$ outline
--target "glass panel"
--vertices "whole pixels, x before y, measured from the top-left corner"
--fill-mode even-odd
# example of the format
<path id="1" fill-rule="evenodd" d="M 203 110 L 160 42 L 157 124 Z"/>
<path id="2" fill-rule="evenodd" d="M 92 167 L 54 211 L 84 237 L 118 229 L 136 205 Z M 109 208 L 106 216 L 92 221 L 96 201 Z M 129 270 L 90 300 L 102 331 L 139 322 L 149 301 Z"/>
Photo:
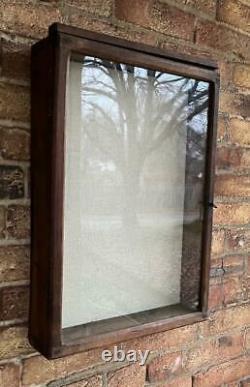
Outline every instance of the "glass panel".
<path id="1" fill-rule="evenodd" d="M 203 194 L 207 123 L 208 83 L 160 72 L 85 56 L 81 61 L 70 60 L 67 93 L 65 148 L 65 180 L 63 293 L 62 327 L 67 327 L 153 309 L 182 302 L 192 308 L 197 308 L 199 299 L 200 256 L 203 209 Z"/>

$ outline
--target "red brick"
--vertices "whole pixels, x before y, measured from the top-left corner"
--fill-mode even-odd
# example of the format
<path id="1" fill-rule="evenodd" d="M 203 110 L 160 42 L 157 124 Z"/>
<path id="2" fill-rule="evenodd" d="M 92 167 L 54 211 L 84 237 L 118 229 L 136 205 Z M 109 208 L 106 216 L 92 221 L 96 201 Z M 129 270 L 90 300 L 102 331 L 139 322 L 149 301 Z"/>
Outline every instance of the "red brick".
<path id="1" fill-rule="evenodd" d="M 162 49 L 174 54 L 176 52 L 182 53 L 186 55 L 187 57 L 191 56 L 193 58 L 199 58 L 202 60 L 208 60 L 206 59 L 212 60 L 219 63 L 219 60 L 221 56 L 218 52 L 207 47 L 198 46 L 194 44 L 191 42 L 172 37 L 165 36 L 163 39 L 162 35 L 160 41 L 158 36 L 158 40 L 159 40 L 158 44 L 161 48 Z"/>
<path id="2" fill-rule="evenodd" d="M 142 43 L 155 46 L 158 40 L 157 34 L 153 31 L 140 31 L 129 29 L 124 26 L 119 26 L 119 28 L 107 21 L 98 19 L 91 17 L 85 13 L 73 7 L 68 17 L 70 25 L 81 28 L 87 29 L 91 31 L 99 32 L 116 37 L 124 39 L 130 41 Z"/>
<path id="3" fill-rule="evenodd" d="M 233 77 L 234 63 L 232 63 L 224 60 L 219 62 L 220 76 L 220 86 L 222 90 L 225 90 L 231 88 L 232 86 Z"/>
<path id="4" fill-rule="evenodd" d="M 22 319 L 27 318 L 28 312 L 28 305 L 29 295 L 28 288 L 24 286 L 19 287 L 9 287 L 0 289 L 0 320 L 2 321 L 7 320 L 18 319 L 18 318 Z"/>
<path id="5" fill-rule="evenodd" d="M 25 186 L 24 177 L 25 177 L 23 169 L 19 166 L 9 165 L 0 165 L 0 199 L 19 199 L 24 197 L 24 184 Z"/>
<path id="6" fill-rule="evenodd" d="M 102 380 L 101 376 L 94 376 L 77 382 L 67 384 L 67 386 L 74 387 L 103 387 Z"/>
<path id="7" fill-rule="evenodd" d="M 16 33 L 31 37 L 41 37 L 47 34 L 47 30 L 49 26 L 54 22 L 62 22 L 63 18 L 58 8 L 41 3 L 34 6 L 30 1 L 29 3 L 25 2 L 21 4 L 16 2 L 11 2 L 7 3 L 5 2 L 0 4 L 0 11 L 2 15 L 0 24 L 0 28 L 7 31 Z"/>
<path id="8" fill-rule="evenodd" d="M 66 4 L 68 4 L 79 8 L 94 14 L 107 17 L 111 15 L 113 2 L 112 0 L 84 0 L 66 0 Z"/>
<path id="9" fill-rule="evenodd" d="M 250 149 L 246 149 L 238 147 L 230 147 L 222 146 L 224 147 L 217 148 L 216 161 L 216 165 L 218 170 L 227 170 L 225 171 L 235 170 L 240 171 L 240 170 L 244 171 L 248 171 L 249 170 L 250 160 Z"/>
<path id="10" fill-rule="evenodd" d="M 249 276 L 246 275 L 242 277 L 242 287 L 244 294 L 244 301 L 249 300 L 250 300 L 250 276 Z"/>
<path id="11" fill-rule="evenodd" d="M 153 4 L 153 1 L 149 1 L 145 2 L 145 0 L 130 0 L 124 1 L 120 0 L 116 0 L 115 3 L 115 16 L 119 19 L 133 23 L 141 25 L 146 27 L 150 25 L 150 15 Z"/>
<path id="12" fill-rule="evenodd" d="M 250 350 L 250 327 L 248 330 L 247 328 L 246 337 L 246 349 L 249 350 Z"/>
<path id="13" fill-rule="evenodd" d="M 7 364 L 0 366 L 0 386 L 5 387 L 20 387 L 20 364 L 8 363 Z"/>
<path id="14" fill-rule="evenodd" d="M 243 34 L 241 34 L 226 27 L 212 22 L 203 20 L 199 20 L 197 24 L 197 28 L 196 39 L 198 45 L 204 45 L 225 53 L 230 53 L 232 52 L 242 59 L 244 58 L 246 59 L 250 57 L 250 44 L 249 37 Z"/>
<path id="15" fill-rule="evenodd" d="M 196 9 L 212 16 L 215 16 L 216 10 L 216 0 L 176 0 L 176 4 L 177 3 L 181 5 L 185 5 L 189 7 L 191 7 L 191 11 Z"/>
<path id="16" fill-rule="evenodd" d="M 20 205 L 12 205 L 8 207 L 7 214 L 7 230 L 9 238 L 24 239 L 26 239 L 30 237 L 30 211 L 29 207 Z"/>
<path id="17" fill-rule="evenodd" d="M 250 275 L 250 256 L 246 258 L 246 263 L 247 269 L 246 267 L 247 271 L 246 272 L 249 277 Z"/>
<path id="18" fill-rule="evenodd" d="M 6 39 L 2 38 L 1 43 L 1 61 L 2 73 L 1 71 L 2 76 L 8 78 L 28 81 L 30 77 L 30 47 L 26 45 L 19 43 L 19 44 L 12 42 L 6 40 Z"/>
<path id="19" fill-rule="evenodd" d="M 228 358 L 235 357 L 240 354 L 243 350 L 244 344 L 244 337 L 241 331 L 240 333 L 235 333 L 225 334 L 217 339 L 217 346 L 219 355 L 219 359 L 224 358 Z"/>
<path id="20" fill-rule="evenodd" d="M 250 325 L 250 305 L 239 305 L 241 306 L 236 306 L 225 309 L 220 310 L 210 314 L 209 319 L 204 321 L 197 324 L 200 332 L 200 337 L 204 338 L 208 336 L 222 334 L 227 331 L 232 330 L 237 328 L 241 328 L 245 326 Z"/>
<path id="21" fill-rule="evenodd" d="M 6 233 L 6 209 L 2 206 L 0 206 L 0 239 L 4 238 Z"/>
<path id="22" fill-rule="evenodd" d="M 162 384 L 159 385 L 162 387 L 192 387 L 192 377 L 189 375 L 185 376 L 183 376 L 177 377 L 173 379 L 167 381 Z"/>
<path id="23" fill-rule="evenodd" d="M 129 383 L 129 387 L 135 387 L 144 386 L 146 374 L 146 368 L 143 366 L 139 366 L 139 364 L 135 364 L 128 366 L 111 373 L 108 374 L 108 381 L 107 386 L 110 387 L 128 387 L 128 383 Z"/>
<path id="24" fill-rule="evenodd" d="M 226 274 L 229 273 L 236 273 L 243 272 L 244 264 L 244 256 L 238 255 L 230 255 L 232 256 L 227 256 L 223 257 L 223 269 L 224 269 Z"/>
<path id="25" fill-rule="evenodd" d="M 193 380 L 194 382 L 193 387 L 210 387 L 222 385 L 226 383 L 235 382 L 233 381 L 241 379 L 245 376 L 247 376 L 250 368 L 250 358 L 242 358 L 240 359 L 232 360 L 219 365 L 214 366 L 205 371 L 200 372 L 195 375 Z"/>
<path id="26" fill-rule="evenodd" d="M 217 258 L 212 256 L 211 259 L 211 266 L 212 272 L 216 270 L 221 270 L 222 266 L 222 257 Z"/>
<path id="27" fill-rule="evenodd" d="M 243 353 L 243 344 L 244 342 L 242 333 L 234 333 L 233 335 L 231 334 L 224 335 L 216 339 L 209 339 L 205 340 L 197 347 L 190 349 L 187 354 L 187 361 L 186 365 L 187 369 L 193 371 L 197 370 L 202 367 L 215 364 L 222 361 L 222 358 L 225 362 L 225 360 L 239 356 Z"/>
<path id="28" fill-rule="evenodd" d="M 238 144 L 243 146 L 246 145 L 250 145 L 250 121 L 248 121 L 241 119 L 234 118 L 229 121 L 228 133 L 229 139 L 229 141 L 233 144 Z"/>
<path id="29" fill-rule="evenodd" d="M 0 84 L 0 98 L 1 102 L 0 107 L 0 118 L 5 119 L 11 119 L 28 122 L 30 115 L 30 97 L 28 89 L 25 87 L 8 84 Z M 12 102 L 15 101 L 15 103 Z"/>
<path id="30" fill-rule="evenodd" d="M 250 32 L 250 26 L 249 22 L 250 18 L 250 7 L 238 0 L 220 0 L 218 4 L 218 20 L 222 21 L 222 22 L 230 24 L 248 32 Z"/>
<path id="31" fill-rule="evenodd" d="M 230 310 L 221 310 L 215 313 L 211 313 L 209 321 L 205 321 L 203 325 L 195 324 L 184 329 L 181 328 L 170 331 L 148 336 L 131 342 L 125 343 L 125 347 L 129 345 L 133 350 L 133 342 L 140 348 L 148 349 L 148 346 L 155 350 L 164 350 L 175 347 L 174 351 L 186 349 L 193 343 L 194 347 L 197 342 L 197 325 L 201 328 L 200 333 L 221 333 L 225 330 L 229 330 L 233 327 L 243 328 L 247 323 L 250 324 L 249 317 L 249 306 L 245 307 L 230 308 Z M 60 379 L 60 382 L 69 375 L 78 373 L 79 371 L 91 368 L 101 361 L 100 354 L 96 355 L 92 355 L 92 350 L 87 355 L 81 354 L 77 357 L 73 356 L 57 362 L 46 362 L 41 364 L 39 360 L 28 367 L 25 359 L 24 366 L 25 371 L 23 379 L 27 382 L 26 386 L 41 384 L 43 385 L 49 383 L 53 380 Z M 112 35 L 124 37 L 130 40 L 143 40 L 145 43 L 147 39 L 155 44 L 157 35 L 161 39 L 162 37 L 151 31 L 143 33 L 136 32 L 132 32 L 133 26 L 129 26 L 118 22 L 115 27 L 110 24 L 99 20 L 94 20 L 94 16 L 89 16 L 89 12 L 97 14 L 106 12 L 101 9 L 101 6 L 95 10 L 84 8 L 86 2 L 78 0 L 68 0 L 75 3 L 73 7 L 66 7 L 64 10 L 65 14 L 71 10 L 67 17 L 69 22 L 74 24 L 73 18 L 79 14 L 79 25 L 92 29 L 106 32 Z M 25 138 L 20 136 L 20 141 L 19 138 L 20 132 L 18 128 L 14 129 L 15 134 L 14 138 L 7 138 L 6 143 L 6 149 L 4 155 L 2 152 L 2 134 L 7 135 L 7 129 L 3 128 L 0 132 L 0 141 L 1 157 L 12 160 L 28 160 L 29 156 L 28 151 L 28 139 L 29 135 L 25 132 Z M 8 331 L 4 337 L 1 332 L 0 343 L 0 352 L 3 358 L 22 355 L 30 351 L 26 347 L 27 343 L 26 330 L 19 333 L 16 329 L 15 331 Z M 154 2 L 157 5 L 149 12 L 149 23 L 156 23 L 148 27 L 157 31 L 166 31 L 167 34 L 180 34 L 185 38 L 183 30 L 180 30 L 181 20 L 177 20 L 177 27 L 170 25 L 169 16 L 169 10 L 174 8 Z M 11 77 L 17 79 L 24 79 L 28 80 L 28 56 L 23 55 L 17 44 L 17 49 L 12 56 L 11 48 L 6 48 L 5 55 L 6 60 L 4 76 Z M 247 145 L 247 132 L 244 128 L 248 129 L 245 123 L 246 121 L 235 119 L 230 120 L 229 127 L 227 119 L 220 123 L 219 137 L 225 142 L 229 141 L 232 144 Z M 9 252 L 4 259 L 4 268 L 1 272 L 1 247 L 0 250 L 0 277 L 3 281 L 28 279 L 28 265 L 22 263 L 22 255 L 17 257 L 17 250 L 13 254 L 14 258 L 9 260 L 9 267 L 7 263 Z M 225 253 L 225 248 L 231 251 L 245 251 L 248 245 L 247 238 L 247 230 L 240 230 L 235 239 L 233 233 L 238 231 L 232 231 L 224 247 L 224 231 L 222 230 L 221 234 L 222 240 L 216 240 L 213 244 L 213 253 L 215 257 Z M 10 23 L 11 32 L 28 36 L 44 35 L 47 25 L 41 28 L 39 24 L 44 22 L 40 21 L 38 23 L 34 21 L 34 27 L 29 28 L 29 24 L 25 18 L 28 12 L 26 5 L 24 1 L 25 12 L 23 12 L 24 18 L 21 14 L 15 21 L 13 15 L 8 18 L 7 23 Z M 20 225 L 22 215 L 18 216 L 18 220 L 16 223 L 15 217 L 8 214 L 8 238 L 21 238 L 20 233 L 29 236 L 29 231 L 22 232 L 25 222 Z M 120 386 L 118 385 L 130 386 L 130 380 L 135 383 L 135 387 L 140 386 L 140 382 L 134 382 L 133 378 L 138 376 L 130 370 L 132 366 L 120 371 L 120 375 L 115 373 L 113 385 Z M 243 150 L 239 160 L 236 157 L 236 165 L 231 165 L 234 158 L 232 153 L 228 155 L 228 159 L 225 163 L 230 165 L 226 169 L 233 168 L 240 174 L 242 169 L 248 168 L 250 159 L 246 157 L 247 151 Z M 162 385 L 169 386 L 192 386 L 192 377 L 190 375 L 177 378 L 172 377 Z M 247 116 L 245 105 L 241 106 L 230 105 L 231 102 L 226 101 L 226 108 L 224 118 L 227 113 L 240 115 Z M 231 341 L 227 338 L 222 338 L 219 347 L 219 342 L 215 345 L 219 348 L 216 353 L 216 361 L 223 361 L 224 350 L 227 357 L 235 354 L 235 352 L 226 353 L 226 349 L 222 350 L 222 346 L 225 346 L 227 342 Z M 230 88 L 233 81 L 240 89 L 241 85 L 240 75 L 235 71 L 232 79 L 232 74 L 227 74 L 224 79 L 228 84 Z M 203 7 L 209 6 L 212 1 L 201 1 L 191 0 L 185 2 L 187 6 L 195 7 L 203 11 Z M 74 386 L 85 386 L 87 382 L 91 385 L 95 382 L 95 377 L 91 377 L 88 381 L 86 379 L 70 384 Z M 14 105 L 7 109 L 12 109 L 12 113 L 4 115 L 4 119 L 13 119 L 21 120 L 13 109 L 18 108 Z M 227 258 L 228 270 L 236 270 L 237 266 L 232 257 L 225 257 L 224 264 Z M 213 45 L 222 44 L 215 41 L 210 44 L 211 49 L 204 49 L 204 56 L 217 55 L 214 49 L 215 54 L 210 50 L 213 50 Z M 239 48 L 235 45 L 236 48 L 230 48 L 228 55 L 235 55 L 235 50 L 241 53 L 242 47 L 242 43 L 239 38 Z M 177 50 L 181 50 L 184 43 L 172 38 L 165 38 L 170 42 L 175 42 Z M 223 181 L 221 191 L 223 196 L 228 196 L 226 188 L 229 181 Z M 5 236 L 5 210 L 3 209 L 2 235 Z M 14 11 L 12 7 L 12 2 L 6 2 L 7 7 L 11 6 L 12 12 L 19 12 L 21 1 Z M 145 384 L 145 370 L 143 370 L 143 376 L 141 386 Z M 157 24 L 157 11 L 161 18 L 159 26 Z M 191 50 L 192 48 L 185 46 L 182 52 Z M 23 141 L 22 146 L 22 150 L 19 150 L 17 146 Z M 35 8 L 32 1 L 30 8 L 32 12 Z M 54 5 L 49 6 L 53 13 L 55 9 Z M 41 9 L 40 2 L 37 2 L 38 10 Z M 189 39 L 189 34 L 193 27 L 188 30 L 187 38 Z M 226 44 L 234 46 L 234 42 L 229 43 L 227 40 Z M 14 62 L 16 57 L 16 63 L 20 60 L 20 67 Z M 210 363 L 203 362 L 201 368 L 206 363 L 210 368 Z M 214 15 L 214 9 L 211 9 L 210 15 Z M 78 6 L 83 8 L 83 12 L 77 9 Z M 7 63 L 7 58 L 9 54 L 9 69 Z M 236 181 L 231 189 L 236 189 Z M 197 45 L 197 51 L 203 51 Z M 219 27 L 224 30 L 229 31 L 224 27 Z M 44 9 L 50 8 L 43 5 Z M 218 359 L 218 353 L 222 359 Z M 104 7 L 105 2 L 101 2 Z M 18 95 L 18 93 L 13 93 L 13 95 Z M 203 326 L 208 328 L 203 330 Z M 140 9 L 141 14 L 144 10 Z M 249 100 L 246 99 L 246 105 Z M 4 16 L 2 21 L 5 22 Z M 21 26 L 19 30 L 18 24 Z M 9 32 L 7 28 L 5 32 Z M 243 235 L 243 243 L 241 235 Z M 33 19 L 31 14 L 30 19 Z M 245 98 L 240 97 L 240 100 Z M 201 338 L 200 342 L 204 341 Z M 215 361 L 212 358 L 211 362 Z M 113 382 L 111 377 L 110 382 Z M 183 348 L 176 348 L 178 346 Z M 165 19 L 168 21 L 166 24 Z M 14 268 L 10 268 L 14 265 Z"/>
<path id="32" fill-rule="evenodd" d="M 223 230 L 214 230 L 212 234 L 212 243 L 211 248 L 212 254 L 213 256 L 217 256 L 223 253 L 224 252 L 225 236 L 225 231 Z"/>
<path id="33" fill-rule="evenodd" d="M 103 359 L 102 361 L 101 354 L 103 349 L 98 349 L 94 350 L 91 350 L 79 353 L 54 360 L 48 360 L 41 356 L 35 356 L 24 360 L 22 382 L 22 386 L 29 386 L 33 384 L 45 384 L 49 383 L 49 381 L 67 377 L 72 374 L 88 369 L 94 366 L 94 365 L 103 364 Z M 107 349 L 112 349 L 110 348 L 104 348 Z"/>
<path id="34" fill-rule="evenodd" d="M 242 94 L 230 93 L 226 92 L 222 92 L 220 95 L 219 106 L 220 113 L 221 112 L 227 113 L 231 115 L 236 115 L 244 117 L 249 117 L 250 113 L 249 107 L 250 105 L 250 95 Z"/>
<path id="35" fill-rule="evenodd" d="M 239 252 L 250 251 L 250 230 L 238 229 L 240 230 L 227 230 L 226 233 L 225 243 L 226 251 L 230 251 Z"/>
<path id="36" fill-rule="evenodd" d="M 224 175 L 218 175 L 217 177 L 216 175 L 215 188 L 215 194 L 221 196 L 246 197 L 250 196 L 250 192 L 249 177 L 247 176 Z"/>
<path id="37" fill-rule="evenodd" d="M 0 246 L 0 282 L 7 282 L 23 280 L 29 280 L 29 258 L 30 252 L 28 246 Z"/>
<path id="38" fill-rule="evenodd" d="M 0 128 L 0 153 L 2 158 L 8 160 L 12 160 L 25 161 L 29 160 L 30 156 L 30 137 L 29 133 L 28 133 L 23 130 L 8 128 L 9 129 Z"/>
<path id="39" fill-rule="evenodd" d="M 214 224 L 218 224 L 239 225 L 248 224 L 250 221 L 250 205 L 246 203 L 242 204 L 225 204 L 219 203 L 217 208 L 214 212 L 214 216 L 213 218 Z"/>
<path id="40" fill-rule="evenodd" d="M 122 32 L 109 22 L 110 21 L 102 20 L 98 19 L 89 15 L 86 15 L 86 13 L 76 8 L 72 7 L 70 14 L 69 13 L 68 18 L 70 25 L 75 27 L 82 28 L 86 29 L 90 31 L 101 32 L 108 35 L 115 36 L 117 37 L 122 36 Z"/>
<path id="41" fill-rule="evenodd" d="M 166 34 L 172 36 L 179 37 L 183 39 L 192 41 L 194 36 L 194 25 L 195 17 L 192 15 L 184 12 L 174 7 L 155 1 L 152 8 L 151 13 L 151 20 L 150 27 L 161 33 Z"/>
<path id="42" fill-rule="evenodd" d="M 219 143 L 223 142 L 227 140 L 227 135 L 228 119 L 223 115 L 219 115 L 218 119 L 217 134 L 217 142 Z"/>
<path id="43" fill-rule="evenodd" d="M 244 88 L 250 88 L 250 66 L 244 65 L 239 65 L 235 66 L 233 77 L 233 82 L 234 82 L 236 86 Z M 250 8 L 249 9 L 250 11 Z M 250 27 L 250 24 L 249 25 Z"/>
<path id="44" fill-rule="evenodd" d="M 223 278 L 223 292 L 224 304 L 228 304 L 237 302 L 244 299 L 244 291 L 242 285 L 242 278 L 238 276 L 232 276 L 228 277 Z"/>
<path id="45" fill-rule="evenodd" d="M 208 305 L 208 309 L 211 310 L 219 309 L 222 305 L 223 301 L 223 289 L 221 281 L 221 278 L 219 283 L 219 281 L 215 281 L 218 283 L 210 283 L 209 290 Z"/>
<path id="46" fill-rule="evenodd" d="M 28 341 L 27 334 L 27 327 L 21 327 L 19 326 L 17 327 L 0 328 L 0 356 L 1 360 L 6 359 L 13 358 L 17 356 L 22 355 L 28 354 L 35 351 L 30 345 Z"/>
<path id="47" fill-rule="evenodd" d="M 28 167 L 26 171 L 27 187 L 27 194 L 26 192 L 27 198 L 29 198 L 30 200 L 31 194 L 31 180 L 30 171 L 30 167 Z"/>
<path id="48" fill-rule="evenodd" d="M 148 368 L 148 374 L 147 372 L 149 382 L 157 382 L 162 381 L 172 376 L 181 372 L 183 365 L 183 360 L 182 353 L 180 352 L 177 352 L 173 353 L 169 353 L 155 358 L 149 363 Z"/>
<path id="49" fill-rule="evenodd" d="M 153 352 L 158 351 L 164 350 L 167 348 L 173 348 L 171 349 L 177 348 L 188 345 L 197 339 L 197 327 L 194 323 L 194 325 L 189 325 L 174 329 L 159 333 L 158 334 L 148 335 L 144 337 L 135 339 L 134 340 L 130 340 L 122 344 L 123 349 L 126 351 L 133 349 L 142 351 L 149 350 Z"/>
<path id="50" fill-rule="evenodd" d="M 194 24 L 195 18 L 193 15 L 186 13 L 179 9 L 162 2 L 151 0 L 147 2 L 143 0 L 127 0 L 126 2 L 122 0 L 116 0 L 115 14 L 118 19 L 139 25 L 146 28 L 150 28 L 158 32 L 165 34 L 182 38 L 188 40 L 192 40 L 194 33 Z"/>

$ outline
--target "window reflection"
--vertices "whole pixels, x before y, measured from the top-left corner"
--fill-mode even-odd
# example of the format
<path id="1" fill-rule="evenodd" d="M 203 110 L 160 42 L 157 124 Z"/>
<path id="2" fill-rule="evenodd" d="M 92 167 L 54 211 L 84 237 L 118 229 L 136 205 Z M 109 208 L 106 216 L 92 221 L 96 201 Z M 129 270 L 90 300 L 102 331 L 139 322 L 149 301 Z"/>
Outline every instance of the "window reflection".
<path id="1" fill-rule="evenodd" d="M 157 71 L 125 65 L 86 56 L 82 62 L 71 61 L 69 71 L 69 84 L 67 93 L 66 144 L 64 245 L 63 327 L 69 326 L 179 303 L 180 299 L 191 307 L 197 307 L 199 288 L 198 274 L 200 257 L 202 210 L 207 122 L 208 84 L 203 82 Z M 84 300 L 79 306 L 78 300 Z"/>

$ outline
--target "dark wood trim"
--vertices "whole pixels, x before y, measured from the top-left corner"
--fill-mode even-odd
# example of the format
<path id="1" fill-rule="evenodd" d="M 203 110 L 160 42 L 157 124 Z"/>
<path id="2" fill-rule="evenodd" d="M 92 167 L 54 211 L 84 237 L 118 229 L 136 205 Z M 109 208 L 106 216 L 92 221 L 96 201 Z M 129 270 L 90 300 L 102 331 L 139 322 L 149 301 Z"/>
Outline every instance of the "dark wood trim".
<path id="1" fill-rule="evenodd" d="M 218 68 L 218 63 L 215 61 L 208 58 L 205 59 L 190 55 L 187 55 L 174 51 L 162 49 L 144 44 L 130 41 L 99 33 L 94 32 L 64 24 L 59 23 L 55 23 L 50 26 L 49 31 L 50 36 L 53 36 L 55 34 L 65 34 L 74 37 L 86 39 L 92 42 L 98 42 L 103 43 L 117 47 L 125 48 L 131 51 L 135 51 L 142 52 L 159 57 L 165 58 L 166 59 L 175 60 L 181 63 L 189 63 L 196 67 L 202 68 L 203 67 L 211 70 Z"/>
<path id="2" fill-rule="evenodd" d="M 32 46 L 31 89 L 31 115 L 32 135 L 31 156 L 32 200 L 31 289 L 29 338 L 33 346 L 49 359 L 91 348 L 103 346 L 120 341 L 170 329 L 205 319 L 207 311 L 208 287 L 212 219 L 212 207 L 208 204 L 213 202 L 214 156 L 216 141 L 216 129 L 219 83 L 216 63 L 169 52 L 144 45 L 136 44 L 107 36 L 59 24 L 51 25 L 49 37 Z M 150 311 L 92 324 L 92 328 L 84 326 L 61 330 L 62 297 L 63 215 L 64 187 L 64 146 L 66 81 L 68 62 L 71 55 L 85 55 L 87 54 L 97 56 L 120 62 L 156 69 L 210 82 L 210 97 L 207 154 L 206 159 L 206 181 L 204 193 L 205 209 L 204 221 L 200 308 L 194 313 L 183 306 L 179 306 L 175 315 L 170 307 L 163 308 L 159 311 Z M 86 334 L 92 330 L 93 335 Z"/>
<path id="3" fill-rule="evenodd" d="M 29 338 L 34 347 L 38 349 L 42 354 L 48 355 L 48 351 L 51 346 L 51 333 L 49 328 L 49 324 L 51 303 L 51 280 L 50 275 L 51 271 L 50 267 L 51 263 L 51 213 L 50 187 L 52 178 L 51 173 L 52 129 L 52 116 L 50 112 L 52 111 L 52 96 L 54 73 L 54 49 L 52 43 L 47 39 L 32 47 L 31 58 L 32 63 L 31 72 L 31 124 L 32 128 L 31 145 L 31 216 L 31 284 L 30 307 Z"/>
<path id="4" fill-rule="evenodd" d="M 141 67 L 145 67 L 164 72 L 168 72 L 173 74 L 205 81 L 215 81 L 216 77 L 215 72 L 208 68 L 199 67 L 192 65 L 188 62 L 181 62 L 161 56 L 153 55 L 146 52 L 135 50 L 132 51 L 130 48 L 115 46 L 111 44 L 82 38 L 74 37 L 62 33 L 61 37 L 64 42 L 64 44 L 72 53 L 76 53 L 79 55 L 90 55 L 110 60 L 117 62 L 121 62 L 121 57 L 123 63 Z"/>
<path id="5" fill-rule="evenodd" d="M 31 343 L 42 353 L 50 359 L 53 347 L 61 345 L 61 318 L 62 278 L 63 208 L 64 164 L 64 124 L 67 60 L 69 53 L 62 45 L 60 35 L 43 40 L 32 47 L 31 88 L 31 103 L 32 107 L 31 118 L 32 131 L 31 142 L 31 194 L 32 198 L 31 235 L 31 290 L 29 336 Z"/>
<path id="6" fill-rule="evenodd" d="M 208 300 L 210 268 L 210 259 L 213 219 L 214 201 L 215 159 L 217 135 L 218 108 L 219 104 L 219 92 L 220 84 L 218 71 L 216 71 L 216 81 L 210 84 L 209 98 L 207 144 L 206 167 L 205 174 L 206 178 L 204 188 L 204 201 L 205 205 L 204 210 L 203 233 L 202 248 L 202 265 L 200 298 L 201 302 L 201 309 L 206 316 L 208 309 Z"/>
<path id="7" fill-rule="evenodd" d="M 82 326 L 66 329 L 63 335 L 63 340 L 62 347 L 54 349 L 53 357 L 58 357 L 62 355 L 66 355 L 81 351 L 105 346 L 121 342 L 130 339 L 161 332 L 202 321 L 204 320 L 204 314 L 201 312 L 192 313 L 186 308 L 179 305 L 174 314 L 174 308 L 170 307 L 162 308 L 162 314 L 158 313 L 158 318 L 150 318 L 148 312 L 142 312 L 137 314 L 143 316 L 141 324 L 139 316 L 137 323 L 133 325 L 128 323 L 126 328 L 122 321 L 126 321 L 124 317 L 112 319 L 115 320 L 114 322 L 107 321 L 107 323 L 100 321 L 98 325 L 104 324 L 105 329 L 109 323 L 113 328 L 113 332 L 102 333 L 100 332 L 92 336 L 86 336 L 86 327 Z M 124 326 L 119 329 L 119 324 Z M 171 317 L 171 309 L 173 309 L 172 315 Z M 148 322 L 144 322 L 147 318 Z M 99 327 L 97 329 L 98 332 Z"/>
<path id="8" fill-rule="evenodd" d="M 53 347 L 61 344 L 61 318 L 62 302 L 63 252 L 63 218 L 64 196 L 64 139 L 65 117 L 66 82 L 69 52 L 62 43 L 60 35 L 54 36 L 55 42 L 55 66 L 54 79 L 52 123 L 52 147 L 51 164 L 52 168 L 51 193 L 52 228 L 51 233 L 51 238 L 53 242 L 51 246 L 51 266 L 50 271 L 52 286 L 51 293 L 50 328 L 52 335 L 51 339 Z"/>

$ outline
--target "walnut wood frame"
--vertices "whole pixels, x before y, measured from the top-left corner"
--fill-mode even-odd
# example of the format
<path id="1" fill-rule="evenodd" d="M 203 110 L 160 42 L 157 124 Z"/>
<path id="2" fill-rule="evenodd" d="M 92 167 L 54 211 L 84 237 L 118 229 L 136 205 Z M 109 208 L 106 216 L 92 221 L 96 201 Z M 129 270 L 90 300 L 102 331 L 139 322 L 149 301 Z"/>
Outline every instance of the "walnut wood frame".
<path id="1" fill-rule="evenodd" d="M 49 36 L 32 47 L 31 99 L 32 144 L 31 148 L 32 184 L 32 242 L 31 287 L 29 338 L 33 346 L 48 358 L 55 358 L 83 350 L 107 345 L 131 338 L 170 329 L 202 320 L 207 316 L 208 289 L 210 250 L 212 226 L 213 195 L 217 113 L 219 85 L 219 76 L 216 63 L 163 50 L 59 24 L 53 24 L 49 30 Z M 204 195 L 205 210 L 202 249 L 202 266 L 199 311 L 191 313 L 180 305 L 176 308 L 160 308 L 152 312 L 144 312 L 129 316 L 131 319 L 115 318 L 88 325 L 91 329 L 92 335 L 86 335 L 84 326 L 61 329 L 63 250 L 62 252 L 63 232 L 64 147 L 65 105 L 66 76 L 70 55 L 87 54 L 120 62 L 154 69 L 210 82 L 208 132 L 206 162 L 206 175 Z M 137 318 L 138 324 L 133 326 L 133 317 Z"/>

